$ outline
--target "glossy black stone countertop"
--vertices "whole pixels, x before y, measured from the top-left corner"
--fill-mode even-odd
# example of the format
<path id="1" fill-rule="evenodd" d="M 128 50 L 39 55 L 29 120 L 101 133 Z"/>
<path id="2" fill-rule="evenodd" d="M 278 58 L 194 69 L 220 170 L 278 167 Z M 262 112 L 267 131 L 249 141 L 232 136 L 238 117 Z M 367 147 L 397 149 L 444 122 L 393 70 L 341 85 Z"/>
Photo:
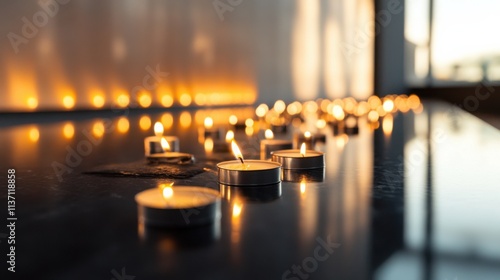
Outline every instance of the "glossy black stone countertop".
<path id="1" fill-rule="evenodd" d="M 401 113 L 380 120 L 380 127 L 375 130 L 362 123 L 359 134 L 336 136 L 326 127 L 327 141 L 320 149 L 327 153 L 324 182 L 284 182 L 278 187 L 247 190 L 224 188 L 220 221 L 212 225 L 188 230 L 162 230 L 139 227 L 134 196 L 140 191 L 173 181 L 178 185 L 198 185 L 217 189 L 214 163 L 231 155 L 215 153 L 200 135 L 199 127 L 207 114 L 213 116 L 216 124 L 225 121 L 230 114 L 251 115 L 254 109 L 243 108 L 197 111 L 135 111 L 126 113 L 73 113 L 0 116 L 0 155 L 1 222 L 7 225 L 7 172 L 14 167 L 16 176 L 16 252 L 16 274 L 7 271 L 8 231 L 5 226 L 0 227 L 1 279 L 303 279 L 500 279 L 500 132 L 468 113 L 444 104 L 427 102 L 421 114 Z M 206 171 L 191 178 L 182 179 L 114 177 L 83 174 L 95 167 L 143 160 L 143 138 L 152 134 L 152 124 L 160 119 L 167 124 L 166 134 L 179 136 L 181 151 L 193 153 L 206 167 Z M 251 137 L 242 130 L 236 131 L 236 138 L 247 155 L 258 155 L 258 139 L 263 134 L 256 129 Z M 67 160 L 68 154 L 79 150 L 84 153 L 80 160 Z M 53 168 L 58 163 L 67 167 L 60 179 Z"/>

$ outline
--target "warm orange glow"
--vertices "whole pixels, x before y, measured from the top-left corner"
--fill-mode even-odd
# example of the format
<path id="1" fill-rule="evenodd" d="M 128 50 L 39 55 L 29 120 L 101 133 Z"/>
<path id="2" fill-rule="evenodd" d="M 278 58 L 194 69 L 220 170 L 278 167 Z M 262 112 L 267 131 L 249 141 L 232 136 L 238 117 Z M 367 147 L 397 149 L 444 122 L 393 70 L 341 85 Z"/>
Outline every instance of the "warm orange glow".
<path id="1" fill-rule="evenodd" d="M 235 202 L 233 206 L 232 213 L 232 217 L 234 218 L 238 218 L 241 214 L 243 206 L 243 205 L 240 204 Z"/>
<path id="2" fill-rule="evenodd" d="M 383 108 L 385 112 L 389 113 L 390 111 L 391 113 L 394 108 L 394 104 L 393 100 L 389 99 L 385 99 L 387 100 L 384 100 L 383 104 Z"/>
<path id="3" fill-rule="evenodd" d="M 300 102 L 296 101 L 287 106 L 287 113 L 291 115 L 295 115 L 301 113 L 302 109 L 302 104 Z"/>
<path id="4" fill-rule="evenodd" d="M 256 108 L 255 113 L 256 115 L 261 118 L 265 116 L 269 110 L 268 106 L 265 104 L 261 104 Z"/>
<path id="5" fill-rule="evenodd" d="M 300 154 L 304 157 L 306 154 L 306 147 L 305 143 L 302 143 L 301 146 L 300 150 Z"/>
<path id="6" fill-rule="evenodd" d="M 27 100 L 27 104 L 28 108 L 33 109 L 37 108 L 38 106 L 38 99 L 34 97 L 29 97 Z"/>
<path id="7" fill-rule="evenodd" d="M 318 110 L 318 104 L 314 101 L 308 101 L 304 103 L 303 108 L 304 114 L 308 115 L 311 114 L 316 114 Z"/>
<path id="8" fill-rule="evenodd" d="M 160 184 L 158 187 L 162 193 L 164 199 L 168 199 L 172 197 L 174 193 L 174 192 L 172 187 L 174 183 L 168 183 L 166 184 Z"/>
<path id="9" fill-rule="evenodd" d="M 357 121 L 355 117 L 352 116 L 348 117 L 345 121 L 345 126 L 349 128 L 352 128 L 356 126 Z"/>
<path id="10" fill-rule="evenodd" d="M 373 112 L 373 110 L 369 112 L 367 117 L 370 123 L 371 122 L 377 122 L 379 119 L 379 115 L 376 110 L 375 112 L 374 110 Z"/>
<path id="11" fill-rule="evenodd" d="M 202 93 L 197 93 L 194 98 L 194 102 L 198 105 L 202 106 L 206 105 L 207 101 L 206 95 Z"/>
<path id="12" fill-rule="evenodd" d="M 238 117 L 235 115 L 231 115 L 229 118 L 229 123 L 232 125 L 236 125 L 238 121 Z"/>
<path id="13" fill-rule="evenodd" d="M 286 109 L 286 105 L 284 101 L 282 100 L 277 100 L 274 105 L 274 109 L 278 114 L 282 114 Z"/>
<path id="14" fill-rule="evenodd" d="M 99 94 L 100 95 L 95 95 L 93 98 L 92 102 L 94 106 L 94 107 L 99 108 L 103 107 L 105 102 L 105 100 L 103 96 Z"/>
<path id="15" fill-rule="evenodd" d="M 207 129 L 211 129 L 213 126 L 214 122 L 212 118 L 210 117 L 206 117 L 204 120 L 204 127 Z"/>
<path id="16" fill-rule="evenodd" d="M 152 99 L 149 93 L 145 92 L 142 92 L 139 96 L 138 101 L 140 106 L 144 108 L 145 108 L 149 107 L 152 103 Z"/>
<path id="17" fill-rule="evenodd" d="M 63 128 L 63 134 L 66 139 L 72 139 L 74 135 L 75 131 L 74 126 L 72 123 L 66 123 Z"/>
<path id="18" fill-rule="evenodd" d="M 161 98 L 161 103 L 163 107 L 167 107 L 167 108 L 172 106 L 174 101 L 173 97 L 170 95 L 163 95 Z"/>
<path id="19" fill-rule="evenodd" d="M 365 114 L 370 110 L 370 106 L 369 106 L 368 102 L 364 101 L 361 101 L 358 105 L 356 110 L 355 115 L 359 117 Z"/>
<path id="20" fill-rule="evenodd" d="M 393 118 L 392 114 L 387 114 L 383 119 L 382 124 L 382 128 L 385 135 L 387 136 L 391 135 L 391 134 L 393 130 Z"/>
<path id="21" fill-rule="evenodd" d="M 164 131 L 164 127 L 162 123 L 160 122 L 156 122 L 154 125 L 154 132 L 157 137 L 161 137 L 163 135 Z"/>
<path id="22" fill-rule="evenodd" d="M 368 98 L 368 104 L 370 105 L 371 109 L 375 109 L 381 105 L 382 104 L 380 98 L 377 96 L 373 95 Z"/>
<path id="23" fill-rule="evenodd" d="M 250 137 L 251 136 L 253 135 L 254 131 L 253 127 L 246 127 L 245 130 L 245 134 Z"/>
<path id="24" fill-rule="evenodd" d="M 336 137 L 336 145 L 339 149 L 343 149 L 344 147 L 348 142 L 349 138 L 347 134 L 343 134 Z"/>
<path id="25" fill-rule="evenodd" d="M 125 94 L 121 94 L 117 97 L 116 101 L 119 107 L 125 107 L 129 105 L 130 101 L 129 96 Z"/>
<path id="26" fill-rule="evenodd" d="M 190 95 L 186 93 L 182 94 L 179 98 L 179 103 L 183 106 L 185 107 L 190 105 L 192 103 L 192 99 Z"/>
<path id="27" fill-rule="evenodd" d="M 227 142 L 231 142 L 234 138 L 234 132 L 232 130 L 228 130 L 225 137 L 225 141 Z"/>
<path id="28" fill-rule="evenodd" d="M 409 108 L 414 110 L 418 108 L 420 104 L 420 100 L 418 96 L 414 94 L 411 94 L 406 101 Z"/>
<path id="29" fill-rule="evenodd" d="M 419 104 L 417 108 L 416 106 L 415 110 L 414 108 L 413 111 L 415 114 L 419 114 L 423 112 L 423 105 L 421 104 Z"/>
<path id="30" fill-rule="evenodd" d="M 164 199 L 168 199 L 172 197 L 174 193 L 173 188 L 171 187 L 165 187 L 162 192 Z"/>
<path id="31" fill-rule="evenodd" d="M 161 138 L 160 143 L 162 148 L 164 152 L 170 151 L 170 149 L 171 149 L 169 144 L 167 140 L 165 138 Z"/>
<path id="32" fill-rule="evenodd" d="M 165 129 L 170 129 L 172 127 L 173 123 L 173 118 L 171 114 L 169 113 L 164 113 L 161 118 L 161 122 L 163 125 Z"/>
<path id="33" fill-rule="evenodd" d="M 325 128 L 327 123 L 326 122 L 324 119 L 318 119 L 316 122 L 316 126 L 318 129 L 322 129 Z"/>
<path id="34" fill-rule="evenodd" d="M 214 142 L 212 138 L 206 138 L 204 142 L 204 146 L 205 152 L 209 154 L 213 152 L 214 146 Z"/>
<path id="35" fill-rule="evenodd" d="M 265 138 L 268 139 L 273 139 L 274 137 L 274 132 L 273 134 L 272 130 L 268 129 L 267 128 L 265 132 L 264 135 L 265 133 Z"/>
<path id="36" fill-rule="evenodd" d="M 67 95 L 63 98 L 62 103 L 63 101 L 63 105 L 66 109 L 70 109 L 73 108 L 75 104 L 75 100 L 73 96 Z"/>
<path id="37" fill-rule="evenodd" d="M 236 159 L 240 159 L 243 160 L 243 156 L 238 146 L 234 140 L 231 143 L 232 151 Z"/>
<path id="38" fill-rule="evenodd" d="M 334 105 L 332 109 L 332 114 L 335 119 L 339 121 L 343 120 L 345 116 L 345 115 L 344 111 L 340 105 Z"/>
<path id="39" fill-rule="evenodd" d="M 104 135 L 105 131 L 105 129 L 104 125 L 102 121 L 96 121 L 93 126 L 92 131 L 94 136 L 98 138 L 100 138 Z"/>
<path id="40" fill-rule="evenodd" d="M 192 122 L 192 118 L 190 113 L 186 111 L 185 111 L 181 113 L 180 118 L 180 123 L 181 127 L 186 128 L 190 127 Z"/>
<path id="41" fill-rule="evenodd" d="M 151 120 L 149 116 L 142 116 L 139 121 L 139 125 L 140 129 L 145 131 L 150 129 L 151 125 Z"/>
<path id="42" fill-rule="evenodd" d="M 38 128 L 34 127 L 29 130 L 29 139 L 33 142 L 37 142 L 39 140 L 39 136 L 40 136 Z"/>
<path id="43" fill-rule="evenodd" d="M 307 139 L 311 138 L 312 134 L 311 136 L 311 132 L 307 131 L 304 133 L 304 137 Z"/>
<path id="44" fill-rule="evenodd" d="M 249 118 L 245 120 L 245 123 L 246 127 L 253 127 L 254 123 L 254 120 L 250 118 Z"/>
<path id="45" fill-rule="evenodd" d="M 128 131 L 130 126 L 129 121 L 126 117 L 120 117 L 118 120 L 117 124 L 117 128 L 118 132 L 123 133 L 129 132 Z"/>

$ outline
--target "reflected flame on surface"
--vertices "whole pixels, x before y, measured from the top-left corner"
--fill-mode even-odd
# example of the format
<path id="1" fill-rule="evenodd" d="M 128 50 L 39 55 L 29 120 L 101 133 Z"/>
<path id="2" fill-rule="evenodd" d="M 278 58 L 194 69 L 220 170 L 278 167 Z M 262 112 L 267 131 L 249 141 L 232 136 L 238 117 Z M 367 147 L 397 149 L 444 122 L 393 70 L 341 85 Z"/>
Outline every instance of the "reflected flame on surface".
<path id="1" fill-rule="evenodd" d="M 105 131 L 105 128 L 103 122 L 99 120 L 94 123 L 92 128 L 92 132 L 95 137 L 100 138 L 104 135 Z"/>
<path id="2" fill-rule="evenodd" d="M 29 130 L 28 134 L 30 141 L 34 143 L 38 142 L 40 136 L 39 129 L 36 127 L 34 127 Z"/>
<path id="3" fill-rule="evenodd" d="M 239 218 L 242 212 L 243 206 L 244 205 L 235 202 L 233 206 L 232 213 L 232 218 L 235 219 Z"/>
<path id="4" fill-rule="evenodd" d="M 204 148 L 206 153 L 209 154 L 213 152 L 214 146 L 214 142 L 212 138 L 206 138 L 204 142 Z"/>
<path id="5" fill-rule="evenodd" d="M 140 129 L 146 131 L 150 129 L 151 125 L 151 118 L 148 116 L 142 116 L 139 121 L 139 125 Z"/>
<path id="6" fill-rule="evenodd" d="M 304 178 L 300 183 L 300 192 L 302 196 L 304 196 L 306 192 L 306 182 Z"/>
<path id="7" fill-rule="evenodd" d="M 173 117 L 170 113 L 166 113 L 162 115 L 161 120 L 161 125 L 162 123 L 165 129 L 170 129 L 172 127 L 173 123 Z"/>
<path id="8" fill-rule="evenodd" d="M 75 133 L 75 129 L 73 124 L 71 123 L 66 123 L 63 128 L 63 134 L 64 138 L 68 139 L 72 139 Z"/>
<path id="9" fill-rule="evenodd" d="M 123 133 L 129 132 L 128 131 L 130 127 L 129 121 L 126 117 L 122 117 L 118 119 L 117 124 L 117 128 L 118 132 Z"/>
<path id="10" fill-rule="evenodd" d="M 393 128 L 393 118 L 392 114 L 387 114 L 383 119 L 382 124 L 382 128 L 385 136 L 388 136 L 392 134 Z"/>
<path id="11" fill-rule="evenodd" d="M 180 120 L 180 126 L 183 128 L 188 128 L 190 127 L 192 122 L 192 118 L 190 112 L 185 111 L 180 114 L 179 122 Z"/>

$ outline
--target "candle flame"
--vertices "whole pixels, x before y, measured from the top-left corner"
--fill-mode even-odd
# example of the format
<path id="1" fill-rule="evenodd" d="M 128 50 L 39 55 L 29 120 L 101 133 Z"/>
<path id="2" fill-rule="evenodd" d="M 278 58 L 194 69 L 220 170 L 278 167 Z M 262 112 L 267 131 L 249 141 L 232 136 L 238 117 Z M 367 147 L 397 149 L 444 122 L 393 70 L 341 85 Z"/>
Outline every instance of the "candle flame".
<path id="1" fill-rule="evenodd" d="M 233 140 L 231 144 L 232 145 L 232 149 L 234 156 L 238 159 L 243 163 L 244 163 L 243 155 L 242 154 L 239 148 L 234 140 Z"/>
<path id="2" fill-rule="evenodd" d="M 306 138 L 310 138 L 311 137 L 311 133 L 308 131 L 307 130 L 304 134 L 305 139 Z"/>
<path id="3" fill-rule="evenodd" d="M 173 189 L 172 187 L 174 183 L 172 182 L 170 183 L 164 184 L 160 184 L 158 187 L 162 193 L 164 199 L 168 199 L 172 197 L 174 193 Z"/>
<path id="4" fill-rule="evenodd" d="M 161 137 L 162 136 L 164 132 L 164 128 L 162 123 L 160 122 L 156 122 L 154 125 L 154 130 L 155 134 L 157 137 Z"/>
<path id="5" fill-rule="evenodd" d="M 268 139 L 273 139 L 274 137 L 274 132 L 273 134 L 272 130 L 268 129 L 265 131 L 265 138 Z"/>
<path id="6" fill-rule="evenodd" d="M 225 142 L 231 142 L 234 138 L 234 132 L 232 130 L 228 130 L 226 134 L 225 140 L 227 141 Z"/>
<path id="7" fill-rule="evenodd" d="M 162 194 L 163 192 L 163 197 L 166 199 L 168 199 L 172 197 L 174 192 L 172 187 L 167 187 L 163 189 Z"/>
<path id="8" fill-rule="evenodd" d="M 204 125 L 206 129 L 208 129 L 212 128 L 214 123 L 212 118 L 210 117 L 206 117 L 204 120 Z"/>
<path id="9" fill-rule="evenodd" d="M 300 149 L 300 153 L 303 158 L 306 154 L 306 144 L 304 143 L 303 142 Z"/>
<path id="10" fill-rule="evenodd" d="M 169 149 L 171 149 L 169 144 L 167 140 L 165 138 L 161 138 L 161 143 L 160 141 L 163 151 L 166 152 L 171 150 Z"/>

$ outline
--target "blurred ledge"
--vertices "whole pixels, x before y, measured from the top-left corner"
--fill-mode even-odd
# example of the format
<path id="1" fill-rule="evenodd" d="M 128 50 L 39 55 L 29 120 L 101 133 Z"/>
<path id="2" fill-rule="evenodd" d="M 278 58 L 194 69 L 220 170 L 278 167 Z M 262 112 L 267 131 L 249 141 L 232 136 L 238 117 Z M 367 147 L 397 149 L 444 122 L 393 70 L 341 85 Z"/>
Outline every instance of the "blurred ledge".
<path id="1" fill-rule="evenodd" d="M 473 86 L 449 87 L 436 87 L 414 88 L 409 89 L 409 93 L 414 93 L 423 99 L 444 100 L 468 112 L 477 116 L 480 114 L 491 114 L 500 116 L 500 85 L 490 85 L 486 83 L 478 83 Z"/>

